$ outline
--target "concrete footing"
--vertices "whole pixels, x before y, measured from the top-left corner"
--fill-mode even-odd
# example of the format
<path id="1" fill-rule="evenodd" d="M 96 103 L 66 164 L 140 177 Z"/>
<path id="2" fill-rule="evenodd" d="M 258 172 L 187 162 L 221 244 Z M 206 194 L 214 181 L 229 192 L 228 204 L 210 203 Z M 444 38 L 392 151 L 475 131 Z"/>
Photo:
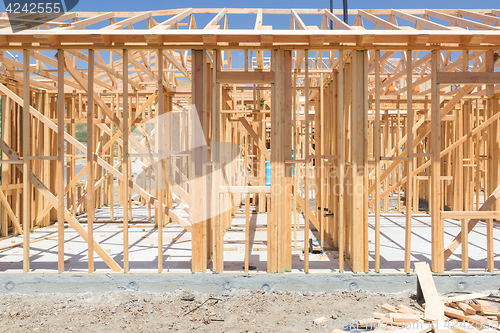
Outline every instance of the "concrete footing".
<path id="1" fill-rule="evenodd" d="M 376 292 L 394 293 L 409 290 L 416 290 L 417 275 L 393 274 L 288 274 L 284 275 L 270 274 L 237 275 L 229 274 L 151 274 L 147 273 L 135 274 L 77 274 L 73 273 L 55 274 L 39 274 L 5 273 L 0 275 L 0 293 L 34 294 L 39 293 L 73 293 L 119 291 L 162 292 L 172 292 L 179 289 L 188 290 L 201 293 L 219 293 L 232 290 L 247 290 L 317 292 L 323 292 L 361 290 Z M 434 276 L 434 280 L 438 290 L 442 294 L 456 292 L 498 291 L 500 287 L 500 280 L 498 275 L 492 274 L 454 274 Z"/>

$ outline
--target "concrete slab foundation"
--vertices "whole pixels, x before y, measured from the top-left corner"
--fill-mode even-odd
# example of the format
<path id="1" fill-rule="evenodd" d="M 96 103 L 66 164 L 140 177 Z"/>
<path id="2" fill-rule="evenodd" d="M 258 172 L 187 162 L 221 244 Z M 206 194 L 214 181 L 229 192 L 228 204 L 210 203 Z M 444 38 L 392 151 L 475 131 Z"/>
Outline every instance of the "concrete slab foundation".
<path id="1" fill-rule="evenodd" d="M 157 273 L 158 235 L 157 230 L 154 226 L 154 211 L 152 211 L 153 221 L 148 220 L 147 207 L 137 205 L 133 210 L 133 218 L 129 230 L 130 269 L 132 273 Z M 399 213 L 383 214 L 381 221 L 381 272 L 386 274 L 403 273 L 405 222 L 405 216 Z M 163 228 L 163 253 L 165 273 L 191 273 L 191 234 L 178 225 L 170 223 Z M 31 272 L 40 273 L 57 273 L 57 226 L 34 230 L 29 237 L 35 241 L 30 246 L 30 263 Z M 239 211 L 233 219 L 231 228 L 224 234 L 224 272 L 244 275 L 245 215 Z M 94 238 L 114 259 L 118 264 L 123 265 L 123 227 L 120 222 L 109 222 L 109 208 L 105 207 L 97 211 L 94 226 Z M 267 247 L 266 214 L 252 214 L 250 220 L 250 244 L 251 250 L 249 262 L 251 274 L 266 273 Z M 426 214 L 414 214 L 412 221 L 412 262 L 425 261 L 431 263 L 431 239 L 430 216 Z M 88 252 L 87 243 L 72 229 L 68 227 L 65 231 L 65 272 L 87 273 Z M 482 274 L 486 265 L 486 223 L 480 222 L 469 235 L 469 251 L 470 273 Z M 0 272 L 22 272 L 23 246 L 14 246 L 22 243 L 22 235 L 0 241 Z M 339 272 L 337 250 L 309 254 L 311 273 L 331 274 Z M 296 230 L 292 230 L 292 274 L 303 274 L 304 258 L 303 250 L 304 220 L 302 216 Z M 445 220 L 445 243 L 449 244 L 460 231 L 460 221 Z M 455 273 L 461 273 L 461 248 L 459 247 L 446 263 L 446 270 Z M 369 239 L 370 271 L 374 271 L 374 216 L 369 216 Z M 96 273 L 107 273 L 111 271 L 99 256 L 94 254 Z M 494 224 L 494 240 L 495 248 L 500 248 L 499 225 Z M 314 249 L 320 249 L 319 234 L 314 230 L 312 234 Z M 121 207 L 115 207 L 115 221 L 121 220 Z M 500 269 L 500 260 L 495 261 L 495 270 Z M 85 216 L 81 216 L 80 220 L 85 227 Z M 178 214 L 186 214 L 180 208 Z M 346 264 L 346 273 L 351 271 Z M 207 273 L 212 272 L 210 264 Z"/>

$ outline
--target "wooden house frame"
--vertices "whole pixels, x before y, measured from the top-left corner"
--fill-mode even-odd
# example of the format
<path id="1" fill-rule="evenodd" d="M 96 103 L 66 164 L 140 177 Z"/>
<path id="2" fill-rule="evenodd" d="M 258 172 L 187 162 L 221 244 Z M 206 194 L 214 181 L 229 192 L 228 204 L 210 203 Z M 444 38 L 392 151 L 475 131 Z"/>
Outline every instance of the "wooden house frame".
<path id="1" fill-rule="evenodd" d="M 13 32 L 5 12 L 0 19 L 0 90 L 2 105 L 2 168 L 0 192 L 2 238 L 23 233 L 24 272 L 30 269 L 30 230 L 65 220 L 89 245 L 88 272 L 94 272 L 93 253 L 97 253 L 114 272 L 128 272 L 128 230 L 132 190 L 143 205 L 154 205 L 158 235 L 158 272 L 163 272 L 162 229 L 167 222 L 178 223 L 192 233 L 192 272 L 205 272 L 210 264 L 214 272 L 223 272 L 224 257 L 223 240 L 235 208 L 196 224 L 176 214 L 172 206 L 181 204 L 193 218 L 204 191 L 181 194 L 169 186 L 153 191 L 141 188 L 131 176 L 130 132 L 148 120 L 191 104 L 196 107 L 207 143 L 231 142 L 239 146 L 253 175 L 246 173 L 245 186 L 228 186 L 230 203 L 247 208 L 246 248 L 250 202 L 267 215 L 267 272 L 283 273 L 291 270 L 292 249 L 297 243 L 297 218 L 305 216 L 303 251 L 309 253 L 310 226 L 318 230 L 322 248 L 338 249 L 340 273 L 347 263 L 354 272 L 368 272 L 368 215 L 375 215 L 375 273 L 380 271 L 380 215 L 389 210 L 389 198 L 397 198 L 396 210 L 406 214 L 404 272 L 411 272 L 411 215 L 419 210 L 419 199 L 428 200 L 432 232 L 432 271 L 444 273 L 446 260 L 462 243 L 462 270 L 468 271 L 467 235 L 480 220 L 487 223 L 487 271 L 494 272 L 493 225 L 500 215 L 500 121 L 499 102 L 500 10 L 348 10 L 355 23 L 348 25 L 339 18 L 340 11 L 321 9 L 209 9 L 189 8 L 139 12 L 70 12 L 34 27 Z M 104 204 L 113 205 L 113 178 L 118 178 L 123 209 L 123 263 L 117 263 L 92 236 L 93 212 Z M 444 218 L 462 220 L 462 231 L 451 244 L 444 243 Z M 58 272 L 64 272 L 64 223 L 58 223 Z M 255 24 L 247 29 L 231 29 L 231 17 L 237 15 L 253 16 Z M 75 173 L 76 151 L 82 152 L 88 162 L 84 172 Z M 77 124 L 87 124 L 87 145 L 82 144 L 75 136 Z M 289 29 L 277 29 L 271 24 L 277 15 L 290 19 Z M 36 15 L 16 22 L 18 29 L 44 18 Z M 265 186 L 266 159 L 271 163 L 271 186 Z M 87 213 L 88 229 L 79 222 L 75 215 Z M 212 15 L 207 25 L 197 26 L 200 15 Z M 293 189 L 288 193 L 273 193 L 274 185 Z M 309 259 L 304 256 L 304 271 L 309 273 Z M 243 63 L 236 65 L 236 54 L 243 54 Z M 83 173 L 87 173 L 87 183 L 78 182 Z M 317 208 L 309 205 L 312 192 Z M 11 56 L 22 53 L 22 62 Z M 245 272 L 248 268 L 248 250 L 245 257 Z M 404 210 L 401 201 L 403 191 L 406 202 Z M 178 174 L 192 172 L 182 168 Z"/>

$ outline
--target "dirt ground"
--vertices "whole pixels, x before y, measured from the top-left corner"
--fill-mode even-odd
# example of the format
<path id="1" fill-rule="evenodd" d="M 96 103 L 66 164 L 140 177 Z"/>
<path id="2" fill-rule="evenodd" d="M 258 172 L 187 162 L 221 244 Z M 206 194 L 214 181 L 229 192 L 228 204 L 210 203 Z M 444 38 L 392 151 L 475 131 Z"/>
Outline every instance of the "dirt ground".
<path id="1" fill-rule="evenodd" d="M 118 292 L 75 294 L 2 295 L 0 302 L 0 332 L 7 332 L 190 332 L 283 332 L 316 331 L 330 332 L 332 328 L 310 328 L 312 321 L 323 316 L 338 328 L 347 325 L 354 320 L 371 318 L 374 312 L 385 312 L 379 308 L 386 302 L 395 306 L 401 304 L 418 308 L 414 294 L 409 292 L 394 294 L 371 293 L 361 291 L 322 293 L 232 291 L 220 294 L 199 294 L 181 290 L 170 294 L 131 292 Z"/>

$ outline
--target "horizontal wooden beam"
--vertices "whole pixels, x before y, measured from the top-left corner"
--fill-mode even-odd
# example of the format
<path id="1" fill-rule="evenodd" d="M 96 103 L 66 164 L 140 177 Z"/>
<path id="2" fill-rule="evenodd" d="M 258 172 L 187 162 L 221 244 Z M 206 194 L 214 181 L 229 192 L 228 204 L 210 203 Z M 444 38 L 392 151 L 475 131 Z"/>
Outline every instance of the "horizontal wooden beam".
<path id="1" fill-rule="evenodd" d="M 500 83 L 500 72 L 438 72 L 437 77 L 437 82 L 440 84 L 495 84 Z"/>
<path id="2" fill-rule="evenodd" d="M 220 186 L 219 189 L 220 192 L 239 193 L 271 193 L 271 186 Z"/>
<path id="3" fill-rule="evenodd" d="M 500 211 L 442 211 L 441 214 L 441 218 L 446 219 L 496 219 L 500 217 Z"/>
<path id="4" fill-rule="evenodd" d="M 233 71 L 229 72 L 221 71 L 216 74 L 217 83 L 246 84 L 267 84 L 274 83 L 274 72 L 257 72 L 259 71 L 251 72 L 239 72 Z"/>

